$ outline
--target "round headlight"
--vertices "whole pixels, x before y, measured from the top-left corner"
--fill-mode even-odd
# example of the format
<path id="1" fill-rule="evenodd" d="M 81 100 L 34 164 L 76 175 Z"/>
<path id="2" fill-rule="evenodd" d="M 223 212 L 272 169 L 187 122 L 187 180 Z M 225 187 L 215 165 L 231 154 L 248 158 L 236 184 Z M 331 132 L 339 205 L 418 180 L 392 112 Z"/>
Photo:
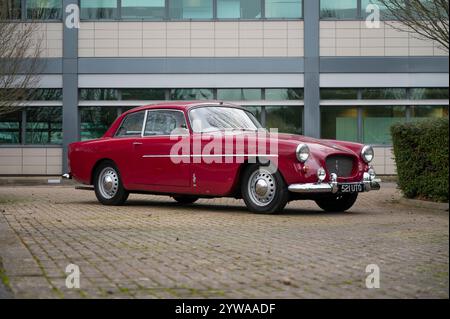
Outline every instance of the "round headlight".
<path id="1" fill-rule="evenodd" d="M 297 147 L 296 152 L 296 156 L 299 162 L 300 161 L 302 163 L 306 162 L 310 155 L 310 151 L 308 146 L 305 144 L 299 144 Z"/>
<path id="2" fill-rule="evenodd" d="M 361 156 L 363 160 L 367 163 L 369 163 L 373 160 L 374 156 L 374 151 L 371 145 L 366 145 L 362 148 L 361 152 Z"/>
<path id="3" fill-rule="evenodd" d="M 326 176 L 326 172 L 324 168 L 322 167 L 320 167 L 317 171 L 317 176 L 319 181 L 322 182 L 325 180 Z"/>

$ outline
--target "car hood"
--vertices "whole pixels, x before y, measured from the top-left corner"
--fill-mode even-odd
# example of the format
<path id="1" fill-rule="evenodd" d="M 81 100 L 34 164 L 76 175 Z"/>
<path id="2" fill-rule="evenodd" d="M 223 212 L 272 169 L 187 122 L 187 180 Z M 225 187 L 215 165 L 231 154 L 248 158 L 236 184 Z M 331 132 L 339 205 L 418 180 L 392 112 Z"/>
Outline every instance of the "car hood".
<path id="1" fill-rule="evenodd" d="M 280 133 L 277 136 L 279 145 L 284 144 L 292 144 L 292 146 L 296 148 L 298 144 L 303 143 L 307 144 L 310 149 L 311 153 L 317 155 L 321 155 L 325 157 L 332 154 L 347 154 L 357 156 L 357 153 L 362 146 L 357 143 L 346 142 L 331 140 L 317 139 L 300 135 Z M 271 138 L 276 138 L 275 134 L 271 134 Z"/>

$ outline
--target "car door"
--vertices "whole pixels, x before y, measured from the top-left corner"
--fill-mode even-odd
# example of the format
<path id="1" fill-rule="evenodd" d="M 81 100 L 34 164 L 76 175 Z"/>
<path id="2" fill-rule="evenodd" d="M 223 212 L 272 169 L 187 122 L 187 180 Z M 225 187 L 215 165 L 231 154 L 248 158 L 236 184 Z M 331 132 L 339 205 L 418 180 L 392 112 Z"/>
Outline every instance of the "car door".
<path id="1" fill-rule="evenodd" d="M 187 128 L 185 115 L 183 111 L 179 110 L 163 109 L 156 109 L 146 111 L 145 123 L 142 138 L 136 142 L 135 149 L 135 156 L 137 165 L 136 169 L 138 173 L 136 178 L 139 185 L 152 186 L 145 189 L 168 192 L 182 191 L 189 188 L 191 184 L 190 171 L 190 150 L 189 146 L 190 140 L 189 132 Z M 182 143 L 186 143 L 185 153 L 178 151 L 174 154 L 170 154 Z"/>
<path id="2" fill-rule="evenodd" d="M 116 162 L 119 168 L 124 185 L 129 187 L 136 183 L 136 179 L 137 175 L 135 159 L 135 151 L 136 145 L 140 145 L 145 115 L 145 111 L 138 111 L 127 115 L 122 121 L 113 139 L 108 140 L 108 149 L 103 156 L 111 159 Z"/>

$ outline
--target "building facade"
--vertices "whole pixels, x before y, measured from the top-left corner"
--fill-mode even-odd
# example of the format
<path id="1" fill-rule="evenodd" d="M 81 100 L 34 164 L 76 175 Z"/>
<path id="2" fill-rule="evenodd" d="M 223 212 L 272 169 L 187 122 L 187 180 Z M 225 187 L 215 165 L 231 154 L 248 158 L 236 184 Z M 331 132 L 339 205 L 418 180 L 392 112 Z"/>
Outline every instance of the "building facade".
<path id="1" fill-rule="evenodd" d="M 38 26 L 36 35 L 43 47 L 40 59 L 44 66 L 36 95 L 22 109 L 0 116 L 0 175 L 58 175 L 65 171 L 65 148 L 73 141 L 100 137 L 119 114 L 136 106 L 170 100 L 217 100 L 231 101 L 250 109 L 267 129 L 275 127 L 281 131 L 316 137 L 354 141 L 374 145 L 376 154 L 373 164 L 379 174 L 395 174 L 395 164 L 392 158 L 389 128 L 393 123 L 448 116 L 448 54 L 431 41 L 420 39 L 417 35 L 397 30 L 399 23 L 388 19 L 388 15 L 382 7 L 380 25 L 366 24 L 367 6 L 376 0 L 65 0 L 1 0 L 0 10 L 8 10 L 9 19 L 22 24 L 38 12 Z M 74 28 L 64 22 L 73 18 L 73 4 L 80 7 L 80 28 Z"/>

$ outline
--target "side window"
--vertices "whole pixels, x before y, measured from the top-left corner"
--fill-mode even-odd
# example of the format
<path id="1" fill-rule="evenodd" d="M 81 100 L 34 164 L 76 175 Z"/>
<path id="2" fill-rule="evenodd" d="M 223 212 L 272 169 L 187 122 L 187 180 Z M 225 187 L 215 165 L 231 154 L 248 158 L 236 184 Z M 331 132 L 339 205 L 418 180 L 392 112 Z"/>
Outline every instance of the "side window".
<path id="1" fill-rule="evenodd" d="M 187 134 L 187 128 L 184 113 L 179 111 L 163 110 L 159 111 L 149 111 L 147 117 L 147 122 L 145 128 L 144 135 L 147 136 L 165 135 L 176 134 Z"/>
<path id="2" fill-rule="evenodd" d="M 116 134 L 116 137 L 120 137 L 139 136 L 141 135 L 145 112 L 141 111 L 142 112 L 132 113 L 126 116 Z"/>

